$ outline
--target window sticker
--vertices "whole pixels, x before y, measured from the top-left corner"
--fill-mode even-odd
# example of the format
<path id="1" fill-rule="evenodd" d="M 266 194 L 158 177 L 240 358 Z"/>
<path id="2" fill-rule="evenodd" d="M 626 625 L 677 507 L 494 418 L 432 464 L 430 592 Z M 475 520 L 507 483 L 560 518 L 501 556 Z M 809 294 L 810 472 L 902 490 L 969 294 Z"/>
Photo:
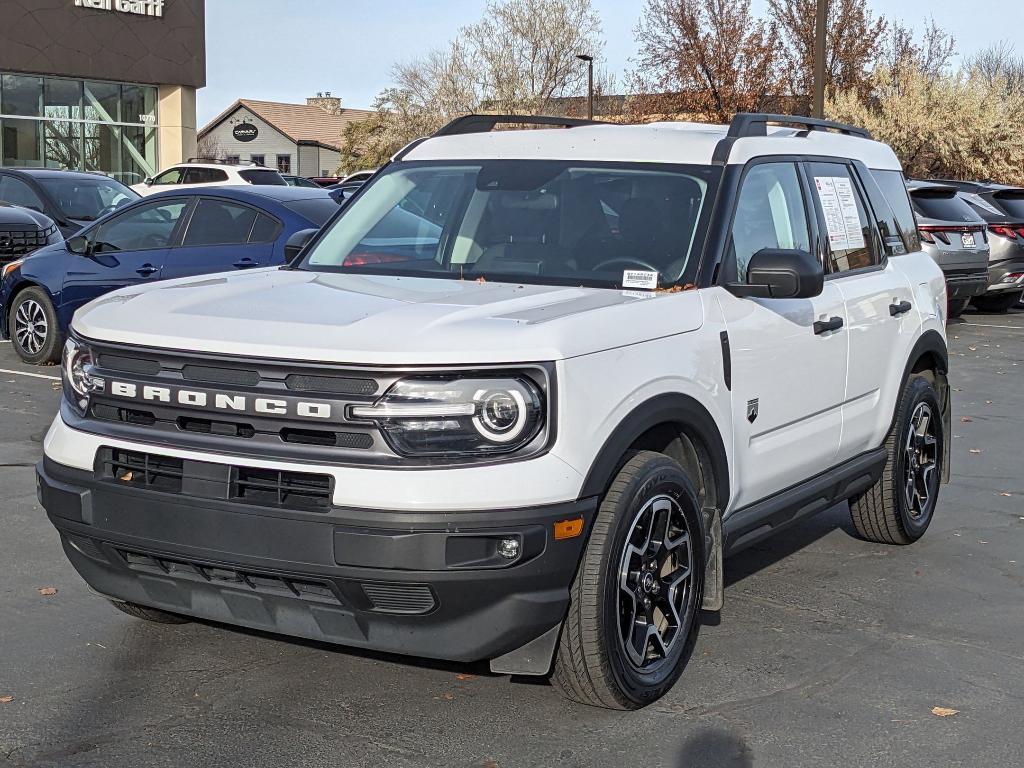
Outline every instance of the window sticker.
<path id="1" fill-rule="evenodd" d="M 622 289 L 640 289 L 653 290 L 657 288 L 659 272 L 655 271 L 624 270 L 622 281 Z"/>
<path id="2" fill-rule="evenodd" d="M 817 193 L 824 214 L 830 245 L 833 251 L 853 250 L 866 247 L 854 193 L 850 179 L 846 177 L 816 177 L 814 179 Z"/>

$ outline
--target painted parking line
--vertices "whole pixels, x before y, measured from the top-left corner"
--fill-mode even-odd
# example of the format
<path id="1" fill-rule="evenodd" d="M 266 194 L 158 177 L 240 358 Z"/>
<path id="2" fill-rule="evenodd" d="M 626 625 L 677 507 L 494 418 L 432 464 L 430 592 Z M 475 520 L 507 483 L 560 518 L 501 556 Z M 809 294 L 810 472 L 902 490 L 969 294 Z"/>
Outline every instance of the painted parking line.
<path id="1" fill-rule="evenodd" d="M 1024 327 L 1017 326 L 1003 325 L 990 324 L 976 323 L 967 321 L 963 321 L 963 324 L 975 327 L 996 328 L 1001 329 L 1016 330 L 1020 331 L 1024 330 Z"/>
<path id="2" fill-rule="evenodd" d="M 60 377 L 51 376 L 42 374 L 20 371 L 5 369 L 0 369 L 0 374 L 6 374 L 23 376 L 48 380 L 57 382 L 61 381 Z"/>

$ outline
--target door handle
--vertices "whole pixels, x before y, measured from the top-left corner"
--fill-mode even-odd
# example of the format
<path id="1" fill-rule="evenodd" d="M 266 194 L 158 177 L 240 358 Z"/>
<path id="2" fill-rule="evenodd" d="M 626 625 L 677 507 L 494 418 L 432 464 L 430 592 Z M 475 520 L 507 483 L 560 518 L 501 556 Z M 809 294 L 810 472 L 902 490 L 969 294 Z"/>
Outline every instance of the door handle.
<path id="1" fill-rule="evenodd" d="M 258 266 L 258 264 L 250 258 L 246 257 L 238 261 L 234 262 L 233 266 L 240 269 L 249 268 Z"/>
<path id="2" fill-rule="evenodd" d="M 814 321 L 813 328 L 815 335 L 819 335 L 838 330 L 843 327 L 844 323 L 843 317 L 833 316 L 829 320 L 821 321 Z"/>
<path id="3" fill-rule="evenodd" d="M 889 307 L 890 315 L 894 317 L 904 314 L 912 309 L 912 304 L 908 301 L 904 300 L 897 303 L 892 303 Z"/>
<path id="4" fill-rule="evenodd" d="M 159 268 L 149 263 L 143 265 L 135 271 L 142 276 L 147 277 L 159 271 Z"/>

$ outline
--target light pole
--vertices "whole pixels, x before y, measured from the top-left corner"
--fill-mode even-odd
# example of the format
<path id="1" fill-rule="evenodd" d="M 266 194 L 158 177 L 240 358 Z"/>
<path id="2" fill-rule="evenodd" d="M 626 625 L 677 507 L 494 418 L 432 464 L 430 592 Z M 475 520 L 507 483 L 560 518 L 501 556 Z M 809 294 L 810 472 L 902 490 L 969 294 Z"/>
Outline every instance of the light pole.
<path id="1" fill-rule="evenodd" d="M 587 105 L 588 119 L 593 120 L 594 113 L 593 108 L 594 85 L 593 84 L 593 57 L 589 55 L 579 54 L 576 58 L 587 63 L 588 67 L 588 88 Z"/>
<path id="2" fill-rule="evenodd" d="M 824 92 L 826 41 L 826 32 L 828 9 L 828 0 L 817 0 L 814 49 L 812 117 L 824 118 Z"/>

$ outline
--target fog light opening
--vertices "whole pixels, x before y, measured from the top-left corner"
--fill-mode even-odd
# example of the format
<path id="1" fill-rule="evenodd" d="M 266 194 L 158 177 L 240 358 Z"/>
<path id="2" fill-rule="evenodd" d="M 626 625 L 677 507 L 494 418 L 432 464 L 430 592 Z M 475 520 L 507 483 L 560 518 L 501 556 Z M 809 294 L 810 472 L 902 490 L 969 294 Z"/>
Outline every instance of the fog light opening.
<path id="1" fill-rule="evenodd" d="M 521 552 L 521 545 L 518 538 L 509 537 L 498 540 L 497 551 L 500 556 L 509 560 L 513 560 L 519 557 Z"/>

